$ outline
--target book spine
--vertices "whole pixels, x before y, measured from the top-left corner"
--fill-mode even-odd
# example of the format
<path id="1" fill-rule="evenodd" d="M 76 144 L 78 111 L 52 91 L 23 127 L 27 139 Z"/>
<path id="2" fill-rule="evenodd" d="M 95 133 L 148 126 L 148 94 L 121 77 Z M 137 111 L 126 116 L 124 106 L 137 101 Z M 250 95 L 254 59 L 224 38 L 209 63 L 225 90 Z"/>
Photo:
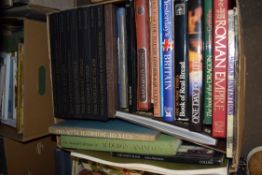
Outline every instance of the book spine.
<path id="1" fill-rule="evenodd" d="M 178 147 L 181 143 L 180 140 L 174 139 L 171 141 L 153 141 L 155 142 L 149 141 L 138 141 L 130 140 L 114 139 L 110 138 L 110 139 L 101 138 L 87 137 L 69 136 L 64 135 L 60 136 L 60 142 L 62 147 L 65 148 L 81 149 L 86 150 L 107 151 L 112 152 L 118 152 L 135 153 L 140 154 L 161 155 L 175 155 Z"/>
<path id="2" fill-rule="evenodd" d="M 226 142 L 227 140 L 226 154 L 228 158 L 232 158 L 233 156 L 233 132 L 235 113 L 235 104 L 234 106 L 235 100 L 235 70 L 236 72 L 235 66 L 236 56 L 235 52 L 236 48 L 235 39 L 236 35 L 235 34 L 235 21 L 234 23 L 235 17 L 234 11 L 233 9 L 228 11 L 228 73 L 227 84 L 228 82 L 227 91 L 227 131 Z"/>
<path id="3" fill-rule="evenodd" d="M 212 0 L 205 0 L 203 1 L 204 9 L 203 27 L 204 33 L 204 37 L 203 35 L 204 40 L 203 57 L 204 61 L 203 70 L 204 87 L 203 92 L 203 124 L 210 125 L 212 124 L 212 73 L 212 45 L 212 34 L 213 20 L 212 22 L 213 14 L 213 5 Z"/>
<path id="4" fill-rule="evenodd" d="M 73 48 L 73 40 L 72 42 L 73 37 L 71 35 L 72 26 L 71 24 L 70 11 L 64 11 L 63 15 L 62 13 L 63 26 L 65 29 L 64 35 L 62 39 L 62 44 L 64 52 L 64 57 L 60 58 L 63 60 L 63 58 L 67 58 L 65 60 L 65 70 L 62 71 L 66 72 L 61 75 L 67 75 L 67 91 L 68 97 L 69 111 L 66 115 L 74 118 L 76 110 L 75 109 L 76 106 L 74 105 L 75 99 L 75 93 L 73 75 Z"/>
<path id="5" fill-rule="evenodd" d="M 65 39 L 67 35 L 66 32 L 65 16 L 64 13 L 58 13 L 57 17 L 57 21 L 58 31 L 62 31 L 56 36 L 58 37 L 57 40 L 58 44 L 57 49 L 58 47 L 57 54 L 57 66 L 56 68 L 58 75 L 57 75 L 60 81 L 58 81 L 59 86 L 60 90 L 58 90 L 58 98 L 59 98 L 57 102 L 61 109 L 61 116 L 59 117 L 65 117 L 69 115 L 71 108 L 71 106 L 69 104 L 70 99 L 68 83 L 68 74 L 66 70 L 67 70 L 67 65 L 66 46 Z M 67 94 L 67 96 L 63 98 L 63 94 Z"/>
<path id="6" fill-rule="evenodd" d="M 17 131 L 18 133 L 22 133 L 23 129 L 24 122 L 24 118 L 23 113 L 24 115 L 23 109 L 24 111 L 23 94 L 24 90 L 23 89 L 23 68 L 24 50 L 24 45 L 23 43 L 19 43 L 18 46 L 18 63 L 17 80 L 17 114 L 16 125 Z"/>
<path id="7" fill-rule="evenodd" d="M 86 47 L 86 49 L 83 49 L 83 60 L 84 68 L 85 86 L 84 84 L 85 90 L 85 114 L 92 114 L 91 110 L 92 104 L 91 106 L 92 96 L 91 86 L 92 81 L 91 70 L 91 42 L 92 44 L 91 37 L 91 20 L 90 15 L 91 17 L 91 12 L 90 8 L 83 8 L 80 10 L 84 22 L 83 25 L 83 31 L 84 29 L 83 36 L 83 45 L 87 46 Z"/>
<path id="8" fill-rule="evenodd" d="M 98 95 L 98 105 L 99 111 L 97 119 L 106 119 L 107 117 L 107 92 L 106 73 L 106 68 L 105 49 L 105 31 L 104 22 L 105 24 L 104 15 L 104 7 L 105 6 L 101 5 L 97 7 L 97 14 L 98 12 L 97 19 L 97 43 L 98 41 L 97 48 L 98 67 L 97 71 L 99 72 L 97 74 L 99 78 L 98 79 L 98 84 L 99 88 Z"/>
<path id="9" fill-rule="evenodd" d="M 122 108 L 128 108 L 128 88 L 127 63 L 127 48 L 126 28 L 126 13 L 125 8 L 121 7 L 117 9 L 117 48 L 118 52 L 117 56 L 118 64 L 117 62 L 118 68 L 117 67 L 118 74 L 117 72 L 118 80 L 118 91 L 119 107 Z"/>
<path id="10" fill-rule="evenodd" d="M 149 38 L 150 40 L 149 31 L 149 4 L 147 0 L 136 0 L 134 4 L 135 4 L 135 19 L 136 23 L 137 53 L 137 109 L 140 110 L 148 111 L 150 109 L 151 105 L 151 87 L 150 54 L 150 45 Z"/>
<path id="11" fill-rule="evenodd" d="M 202 109 L 201 103 L 202 105 L 202 90 L 203 80 L 202 76 L 203 72 L 202 61 L 202 15 L 203 11 L 202 4 L 202 0 L 189 0 L 188 21 L 188 26 L 189 48 L 189 88 L 190 90 L 189 94 L 190 98 L 191 115 L 191 119 L 190 126 L 192 130 L 197 131 L 201 131 L 202 123 L 201 118 L 202 114 L 201 107 Z"/>
<path id="12" fill-rule="evenodd" d="M 91 26 L 91 34 L 90 32 L 91 40 L 91 92 L 92 96 L 91 107 L 91 113 L 93 116 L 97 116 L 99 108 L 98 107 L 98 98 L 99 88 L 98 83 L 99 85 L 98 78 L 98 63 L 97 52 L 96 50 L 98 45 L 97 36 L 97 13 L 97 6 L 93 6 L 90 10 L 91 16 L 90 14 Z"/>
<path id="13" fill-rule="evenodd" d="M 83 46 L 84 44 L 85 33 L 84 26 L 84 18 L 82 10 L 78 10 L 77 13 L 77 33 L 78 41 L 77 43 L 79 47 L 77 49 L 78 49 L 79 69 L 79 85 L 80 93 L 79 91 L 80 101 L 80 115 L 83 116 L 85 115 L 86 109 L 85 98 L 87 98 L 86 94 L 85 81 L 85 65 L 84 60 L 85 62 L 84 53 L 86 48 L 84 49 L 81 47 L 79 46 Z"/>
<path id="14" fill-rule="evenodd" d="M 116 95 L 117 89 L 117 85 L 116 60 L 116 36 L 115 21 L 116 23 L 115 11 L 116 7 L 112 4 L 106 4 L 105 7 L 105 13 L 104 11 L 105 19 L 105 42 L 106 52 L 105 50 L 106 56 L 106 73 L 107 93 L 107 97 L 108 113 L 108 117 L 113 117 L 115 113 L 116 107 L 117 93 Z"/>
<path id="15" fill-rule="evenodd" d="M 160 62 L 159 56 L 160 52 L 159 51 L 159 43 L 160 45 L 159 36 L 159 5 L 158 0 L 152 0 L 151 3 L 151 21 L 152 19 L 151 26 L 151 32 L 152 38 L 151 43 L 151 47 L 152 67 L 152 71 L 153 77 L 152 75 L 153 87 L 153 94 L 154 112 L 154 116 L 157 117 L 161 117 L 160 104 L 160 65 L 159 60 Z"/>
<path id="16" fill-rule="evenodd" d="M 5 75 L 5 85 L 4 89 L 3 104 L 3 116 L 0 118 L 6 120 L 9 118 L 9 101 L 10 87 L 9 89 L 10 85 L 11 77 L 10 78 L 11 68 L 11 54 L 6 54 L 2 57 L 4 58 L 4 62 L 6 70 Z"/>
<path id="17" fill-rule="evenodd" d="M 74 109 L 75 109 L 74 114 L 75 116 L 79 116 L 81 115 L 81 111 L 80 92 L 80 83 L 79 85 L 80 80 L 80 76 L 79 72 L 80 68 L 80 62 L 79 53 L 78 48 L 79 50 L 78 41 L 79 43 L 78 38 L 78 14 L 76 10 L 72 10 L 69 14 L 69 25 L 71 26 L 70 30 L 71 44 L 71 53 L 71 61 L 72 65 L 71 66 L 72 70 L 72 74 L 73 90 L 72 92 L 74 97 L 73 101 Z"/>
<path id="18" fill-rule="evenodd" d="M 123 153 L 115 152 L 111 152 L 112 156 L 123 158 L 141 159 L 159 161 L 165 162 L 180 163 L 186 163 L 204 165 L 221 165 L 221 158 L 212 157 L 207 159 L 205 158 L 199 158 L 196 156 L 187 157 L 177 156 L 157 156 L 151 155 L 135 154 Z"/>
<path id="19" fill-rule="evenodd" d="M 227 101 L 227 73 L 228 45 L 228 16 L 227 10 L 228 10 L 228 0 L 214 0 L 214 15 L 213 22 L 214 26 L 213 31 L 213 48 L 214 46 L 213 53 L 213 107 L 212 111 L 213 115 L 212 132 L 213 137 L 225 138 L 226 134 L 226 123 Z"/>
<path id="20" fill-rule="evenodd" d="M 189 121 L 189 113 L 188 115 L 189 109 L 189 86 L 188 88 L 189 82 L 189 68 L 188 51 L 188 47 L 187 24 L 187 9 L 188 4 L 187 0 L 179 0 L 175 2 L 175 43 L 176 41 L 175 48 L 175 102 L 175 113 L 177 120 L 184 121 Z"/>
<path id="21" fill-rule="evenodd" d="M 73 128 L 71 127 L 61 127 L 57 128 L 53 127 L 49 127 L 48 131 L 53 134 L 60 135 L 79 136 L 89 137 L 108 138 L 117 139 L 132 140 L 151 141 L 155 141 L 155 136 L 153 135 L 138 133 L 132 133 L 119 131 L 115 131 L 101 130 L 89 129 L 78 127 Z"/>
<path id="22" fill-rule="evenodd" d="M 161 111 L 163 110 L 163 120 L 169 122 L 171 122 L 175 120 L 175 87 L 174 76 L 175 72 L 174 67 L 174 19 L 173 21 L 174 16 L 173 1 L 171 0 L 162 0 L 160 1 L 161 5 L 161 9 L 160 7 L 161 14 L 161 18 L 163 18 L 159 21 L 161 22 L 160 35 L 161 41 L 160 46 L 161 44 L 160 54 L 162 54 L 160 62 L 162 62 L 160 65 L 160 75 L 161 90 L 161 96 L 163 96 L 163 109 L 161 109 Z"/>
<path id="23" fill-rule="evenodd" d="M 49 25 L 50 45 L 51 55 L 50 62 L 51 60 L 52 88 L 52 93 L 53 107 L 53 111 L 55 116 L 60 116 L 62 111 L 60 107 L 59 102 L 62 99 L 59 99 L 59 88 L 61 92 L 61 87 L 57 86 L 59 85 L 59 72 L 60 74 L 57 58 L 58 60 L 57 56 L 59 51 L 58 44 L 58 34 L 59 36 L 58 29 L 58 24 L 57 19 L 58 21 L 58 15 L 54 14 L 48 17 Z M 22 52 L 21 43 L 18 47 L 18 84 L 22 84 L 20 83 L 21 79 L 21 75 L 20 69 L 21 71 L 21 61 L 22 61 L 20 57 L 21 57 Z M 22 86 L 18 86 L 18 104 L 20 104 L 20 94 L 21 90 L 20 90 Z M 19 113 L 20 113 L 19 110 L 18 108 L 18 113 Z M 18 115 L 19 116 L 21 114 L 19 114 Z"/>
<path id="24" fill-rule="evenodd" d="M 158 1 L 159 11 L 158 9 L 159 21 L 159 78 L 160 84 L 159 82 L 160 86 L 160 116 L 163 117 L 164 115 L 164 110 L 163 112 L 164 106 L 163 100 L 164 98 L 162 94 L 163 90 L 163 82 L 162 84 L 163 78 L 163 66 L 162 62 L 163 58 L 162 49 L 162 37 L 163 39 L 161 31 L 163 25 L 162 22 L 163 24 L 162 17 L 162 2 L 160 1 Z"/>
<path id="25" fill-rule="evenodd" d="M 137 50 L 136 46 L 135 17 L 134 0 L 126 0 L 126 5 L 127 17 L 126 15 L 127 21 L 126 19 L 127 25 L 127 45 L 128 43 L 127 50 L 128 72 L 128 96 L 129 112 L 136 112 L 137 110 L 137 88 L 136 90 L 137 84 L 137 65 L 136 50 Z"/>

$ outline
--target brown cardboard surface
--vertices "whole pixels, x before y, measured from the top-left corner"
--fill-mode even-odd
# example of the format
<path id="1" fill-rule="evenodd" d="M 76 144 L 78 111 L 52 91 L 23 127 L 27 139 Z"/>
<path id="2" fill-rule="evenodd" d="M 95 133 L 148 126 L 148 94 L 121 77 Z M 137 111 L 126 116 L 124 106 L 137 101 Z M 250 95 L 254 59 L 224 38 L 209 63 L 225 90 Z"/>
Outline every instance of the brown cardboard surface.
<path id="1" fill-rule="evenodd" d="M 262 87 L 262 31 L 261 33 L 262 25 L 262 5 L 261 1 L 239 0 L 241 9 L 243 29 L 243 36 L 246 59 L 246 106 L 245 127 L 243 143 L 243 147 L 242 156 L 246 157 L 250 150 L 258 146 L 262 146 Z"/>
<path id="2" fill-rule="evenodd" d="M 6 138 L 4 138 L 4 143 L 6 159 L 7 167 L 7 171 L 9 175 L 22 175 L 26 174 L 37 175 L 54 175 L 55 173 L 55 166 L 54 153 L 56 145 L 56 142 L 52 141 L 50 136 L 46 137 L 26 143 L 22 143 Z"/>
<path id="3" fill-rule="evenodd" d="M 24 18 L 24 46 L 25 54 L 23 62 L 23 80 L 24 90 L 23 94 L 24 106 L 24 123 L 23 130 L 22 134 L 18 134 L 15 128 L 12 128 L 4 125 L 0 125 L 0 133 L 4 136 L 20 141 L 26 141 L 47 135 L 48 133 L 48 127 L 54 123 L 52 109 L 51 89 L 50 82 L 50 70 L 48 56 L 47 36 L 47 32 L 46 23 Z M 46 86 L 39 86 L 40 74 L 39 75 L 40 70 L 45 70 L 45 78 L 43 82 Z M 40 87 L 44 87 L 44 91 L 39 91 L 43 89 Z"/>
<path id="4" fill-rule="evenodd" d="M 56 9 L 65 10 L 63 9 L 68 9 L 76 7 L 76 0 L 61 0 L 59 1 L 55 0 L 49 1 L 51 0 L 46 1 L 48 0 L 29 0 L 29 4 L 37 5 L 46 7 Z"/>
<path id="5" fill-rule="evenodd" d="M 24 41 L 25 45 L 25 58 L 23 62 L 24 70 L 24 130 L 23 134 L 25 140 L 30 139 L 34 137 L 42 136 L 48 133 L 48 126 L 53 125 L 52 104 L 51 94 L 50 79 L 50 72 L 48 56 L 47 33 L 46 27 L 46 23 L 41 22 L 27 19 L 24 19 L 24 26 L 25 30 L 24 33 L 25 37 Z M 45 76 L 45 92 L 43 95 L 39 94 L 39 68 L 44 67 L 46 75 Z"/>

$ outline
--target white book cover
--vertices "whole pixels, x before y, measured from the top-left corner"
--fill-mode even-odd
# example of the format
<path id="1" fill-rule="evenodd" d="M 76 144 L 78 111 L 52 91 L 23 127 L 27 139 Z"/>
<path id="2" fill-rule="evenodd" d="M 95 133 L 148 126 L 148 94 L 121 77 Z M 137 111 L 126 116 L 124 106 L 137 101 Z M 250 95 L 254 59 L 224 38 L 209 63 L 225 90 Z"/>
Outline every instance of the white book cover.
<path id="1" fill-rule="evenodd" d="M 4 62 L 4 58 L 1 56 L 0 58 L 2 62 L 0 66 L 0 118 L 2 118 L 3 114 L 3 104 L 2 106 L 4 98 L 3 96 L 4 94 L 5 78 L 5 71 L 6 73 L 5 68 L 6 70 Z"/>
<path id="2" fill-rule="evenodd" d="M 94 162 L 100 164 L 100 168 L 102 166 L 108 166 L 117 168 L 121 168 L 129 170 L 138 170 L 147 172 L 151 173 L 155 173 L 165 175 L 212 175 L 224 175 L 228 174 L 228 164 L 226 159 L 222 166 L 218 166 L 202 165 L 192 164 L 172 163 L 159 161 L 147 160 L 136 159 L 126 158 L 113 157 L 109 152 L 84 151 L 83 151 L 72 151 L 71 154 L 72 158 L 78 158 L 83 159 Z"/>
<path id="3" fill-rule="evenodd" d="M 10 81 L 11 62 L 11 54 L 6 53 L 2 53 L 2 57 L 4 58 L 4 62 L 6 70 L 5 73 L 5 84 L 4 88 L 3 103 L 3 114 L 2 119 L 3 119 L 7 120 L 8 118 L 8 108 L 9 104 L 8 106 L 9 101 Z"/>

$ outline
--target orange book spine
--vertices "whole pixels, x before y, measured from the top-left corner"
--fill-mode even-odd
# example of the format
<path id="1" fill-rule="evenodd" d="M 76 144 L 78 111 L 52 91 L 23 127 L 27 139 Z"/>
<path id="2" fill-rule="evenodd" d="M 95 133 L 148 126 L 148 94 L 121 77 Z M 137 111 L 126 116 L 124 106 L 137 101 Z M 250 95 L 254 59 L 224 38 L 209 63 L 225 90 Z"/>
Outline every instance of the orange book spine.
<path id="1" fill-rule="evenodd" d="M 151 49 L 152 69 L 152 73 L 153 91 L 152 89 L 153 94 L 154 112 L 154 116 L 157 117 L 161 117 L 160 104 L 160 74 L 159 51 L 159 5 L 158 0 L 151 0 L 151 8 L 150 6 L 151 12 Z"/>
<path id="2" fill-rule="evenodd" d="M 136 24 L 137 46 L 137 98 L 137 109 L 140 110 L 147 111 L 150 109 L 151 105 L 151 83 L 150 62 L 150 43 L 149 16 L 149 5 L 148 0 L 136 0 L 135 3 L 135 18 Z"/>

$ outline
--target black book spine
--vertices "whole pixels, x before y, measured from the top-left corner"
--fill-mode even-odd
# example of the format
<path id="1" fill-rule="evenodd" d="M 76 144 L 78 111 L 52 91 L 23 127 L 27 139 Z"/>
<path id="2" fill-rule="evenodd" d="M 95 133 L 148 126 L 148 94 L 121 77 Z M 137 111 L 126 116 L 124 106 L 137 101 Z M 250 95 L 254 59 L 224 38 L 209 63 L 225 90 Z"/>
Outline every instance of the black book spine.
<path id="1" fill-rule="evenodd" d="M 90 14 L 91 20 L 91 80 L 91 92 L 92 96 L 91 99 L 92 99 L 91 103 L 92 105 L 91 112 L 93 116 L 97 116 L 98 114 L 98 83 L 100 82 L 97 82 L 98 78 L 97 71 L 97 67 L 98 63 L 97 54 L 96 47 L 97 49 L 97 37 L 96 39 L 97 33 L 97 24 L 96 26 L 97 20 L 97 15 L 96 10 L 97 6 L 93 6 L 90 10 L 91 10 L 91 16 Z"/>
<path id="2" fill-rule="evenodd" d="M 123 153 L 113 152 L 112 155 L 116 157 L 124 158 L 141 159 L 150 160 L 167 162 L 180 163 L 198 164 L 203 165 L 220 165 L 223 163 L 224 157 L 222 154 L 223 153 L 215 153 L 215 155 L 214 156 L 202 157 L 204 156 L 199 157 L 192 155 L 195 153 L 191 153 L 193 154 L 189 156 L 181 156 L 177 155 L 173 156 L 163 156 L 147 155 L 135 154 L 127 153 Z"/>
<path id="3" fill-rule="evenodd" d="M 78 48 L 79 67 L 79 77 L 80 99 L 80 110 L 81 118 L 85 113 L 85 98 L 87 98 L 85 88 L 85 68 L 84 59 L 85 61 L 84 54 L 84 50 L 88 49 L 81 46 L 85 46 L 84 43 L 85 34 L 84 25 L 84 19 L 83 12 L 80 8 L 77 12 L 77 26 Z"/>
<path id="4" fill-rule="evenodd" d="M 85 49 L 83 49 L 84 53 L 84 61 L 85 87 L 85 95 L 86 93 L 85 100 L 85 113 L 86 115 L 91 114 L 92 109 L 91 111 L 92 105 L 91 106 L 92 100 L 92 93 L 91 88 L 92 84 L 91 65 L 91 43 L 92 45 L 91 36 L 91 20 L 90 15 L 91 17 L 91 12 L 90 8 L 83 8 L 82 10 L 82 14 L 84 22 L 84 29 L 83 38 L 84 38 L 83 42 L 83 46 L 85 46 Z"/>
<path id="5" fill-rule="evenodd" d="M 136 112 L 137 108 L 137 89 L 136 91 L 137 83 L 137 72 L 136 53 L 136 38 L 135 19 L 134 4 L 134 0 L 126 0 L 126 8 L 127 14 L 126 18 L 127 18 L 126 22 L 127 30 L 127 54 L 128 74 L 128 100 L 129 112 Z"/>
<path id="6" fill-rule="evenodd" d="M 78 35 L 77 28 L 78 24 L 77 15 L 77 10 L 68 11 L 70 12 L 70 22 L 71 30 L 70 28 L 71 46 L 71 58 L 72 66 L 71 64 L 72 69 L 73 93 L 73 103 L 75 111 L 74 112 L 75 117 L 79 117 L 81 113 L 80 98 L 80 76 L 79 72 L 80 68 L 79 60 L 80 61 L 78 48 Z"/>
<path id="7" fill-rule="evenodd" d="M 59 64 L 57 60 L 59 50 L 58 43 L 59 34 L 58 27 L 58 16 L 57 14 L 53 14 L 49 16 L 49 31 L 50 39 L 51 57 L 51 61 L 52 79 L 52 87 L 53 105 L 54 115 L 57 116 L 61 116 L 62 111 L 60 107 L 62 105 L 58 102 L 60 102 L 61 98 L 59 98 L 59 93 L 58 89 L 62 89 L 60 88 L 59 87 L 59 81 L 61 77 L 59 68 L 60 70 Z"/>
<path id="8" fill-rule="evenodd" d="M 73 57 L 72 52 L 72 42 L 71 31 L 72 25 L 70 19 L 70 13 L 69 11 L 65 11 L 63 16 L 64 18 L 64 25 L 63 25 L 66 31 L 65 30 L 65 34 L 62 39 L 64 40 L 63 42 L 65 43 L 63 49 L 64 53 L 65 51 L 65 56 L 64 56 L 60 59 L 65 60 L 66 64 L 66 67 L 65 74 L 67 74 L 67 87 L 68 87 L 67 91 L 66 96 L 68 99 L 68 106 L 69 104 L 68 112 L 66 116 L 66 118 L 74 118 L 75 116 L 74 94 L 74 84 L 73 79 L 72 58 Z"/>
<path id="9" fill-rule="evenodd" d="M 61 103 L 63 110 L 62 116 L 60 117 L 65 117 L 69 115 L 70 109 L 69 87 L 68 84 L 69 84 L 67 68 L 67 56 L 66 52 L 67 46 L 66 42 L 67 40 L 66 36 L 67 36 L 66 16 L 65 13 L 59 13 L 58 22 L 58 27 L 59 25 L 58 31 L 61 31 L 58 39 L 59 43 L 58 62 L 60 64 L 61 70 L 61 78 L 60 76 L 61 86 L 62 86 L 60 91 L 61 93 L 61 101 L 63 101 L 63 103 Z"/>
<path id="10" fill-rule="evenodd" d="M 176 0 L 175 3 L 175 42 L 176 40 L 175 49 L 175 94 L 175 106 L 176 104 L 175 111 L 176 117 L 178 120 L 185 121 L 189 121 L 189 113 L 188 115 L 189 109 L 189 68 L 188 51 L 188 47 L 187 24 L 187 0 Z"/>
<path id="11" fill-rule="evenodd" d="M 104 11 L 104 7 L 103 5 L 99 5 L 96 10 L 97 10 L 97 57 L 97 62 L 98 66 L 97 72 L 98 82 L 98 86 L 99 86 L 97 99 L 98 105 L 99 111 L 98 109 L 99 114 L 97 117 L 97 119 L 106 119 L 107 117 L 107 91 L 106 86 L 107 88 L 106 77 L 106 68 L 105 49 L 105 26 Z"/>
<path id="12" fill-rule="evenodd" d="M 190 111 L 190 129 L 198 132 L 202 131 L 202 112 L 203 78 L 203 54 L 202 56 L 203 49 L 202 45 L 203 41 L 202 23 L 203 7 L 202 0 L 188 0 L 188 34 L 189 50 L 188 48 L 190 65 L 189 68 L 189 101 L 191 110 Z"/>

